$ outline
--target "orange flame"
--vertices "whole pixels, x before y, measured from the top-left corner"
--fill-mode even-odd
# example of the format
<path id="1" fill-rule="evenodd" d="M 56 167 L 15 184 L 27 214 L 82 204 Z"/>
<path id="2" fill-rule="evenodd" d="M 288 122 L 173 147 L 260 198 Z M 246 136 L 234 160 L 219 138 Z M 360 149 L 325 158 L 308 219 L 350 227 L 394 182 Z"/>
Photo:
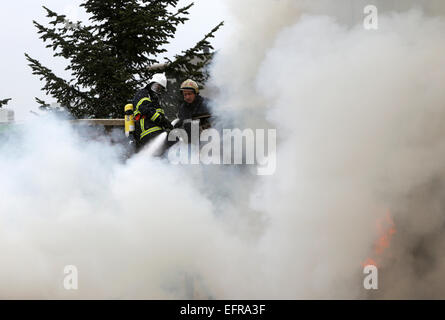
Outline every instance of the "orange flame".
<path id="1" fill-rule="evenodd" d="M 369 258 L 361 265 L 364 267 L 368 265 L 373 265 L 377 267 L 377 262 L 386 249 L 390 247 L 391 240 L 393 236 L 396 232 L 395 225 L 391 216 L 391 215 L 388 209 L 385 217 L 377 220 L 376 224 L 379 237 L 375 244 L 375 250 L 376 260 Z"/>
<path id="2" fill-rule="evenodd" d="M 365 267 L 369 265 L 372 265 L 377 266 L 376 262 L 370 258 L 368 258 L 363 264 L 362 262 L 362 266 Z"/>

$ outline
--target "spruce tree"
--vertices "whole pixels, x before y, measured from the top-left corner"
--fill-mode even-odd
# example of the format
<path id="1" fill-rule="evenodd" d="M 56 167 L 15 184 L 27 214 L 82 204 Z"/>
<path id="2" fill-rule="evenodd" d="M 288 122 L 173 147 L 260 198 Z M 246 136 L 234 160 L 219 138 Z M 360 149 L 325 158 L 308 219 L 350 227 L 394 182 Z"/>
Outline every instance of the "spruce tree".
<path id="1" fill-rule="evenodd" d="M 183 51 L 170 60 L 162 57 L 166 52 L 165 46 L 174 38 L 178 26 L 188 21 L 187 14 L 193 3 L 181 8 L 177 8 L 179 0 L 86 0 L 81 5 L 90 17 L 88 25 L 68 20 L 66 16 L 58 14 L 43 6 L 50 21 L 48 27 L 33 21 L 42 40 L 50 43 L 46 46 L 54 51 L 54 56 L 66 59 L 68 63 L 66 69 L 73 75 L 69 81 L 56 75 L 53 71 L 26 53 L 25 54 L 34 75 L 38 75 L 45 84 L 42 89 L 76 118 L 122 118 L 124 106 L 154 73 L 166 71 L 168 79 L 173 78 L 178 80 L 170 84 L 166 100 L 168 106 L 166 111 L 169 116 L 175 113 L 178 83 L 190 76 L 203 83 L 208 77 L 205 67 L 211 59 L 212 53 L 203 51 L 207 48 L 213 49 L 209 41 L 223 23 L 218 25 L 193 47 Z M 47 107 L 47 103 L 41 99 L 35 98 L 40 106 Z M 160 59 L 164 60 L 161 68 L 155 70 L 152 66 L 160 64 Z"/>
<path id="2" fill-rule="evenodd" d="M 10 98 L 6 99 L 0 100 L 0 108 L 4 107 L 3 106 L 8 104 L 8 102 L 12 99 Z"/>

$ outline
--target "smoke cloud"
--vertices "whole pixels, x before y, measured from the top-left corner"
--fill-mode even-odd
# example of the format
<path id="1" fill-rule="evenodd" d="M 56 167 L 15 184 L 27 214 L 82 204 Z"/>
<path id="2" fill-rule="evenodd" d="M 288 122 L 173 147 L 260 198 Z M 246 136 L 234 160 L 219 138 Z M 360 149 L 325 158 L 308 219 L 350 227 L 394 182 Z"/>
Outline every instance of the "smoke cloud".
<path id="1" fill-rule="evenodd" d="M 444 223 L 442 189 L 444 145 L 443 104 L 444 44 L 440 37 L 445 27 L 443 17 L 444 5 L 437 1 L 426 1 L 419 5 L 400 1 L 373 1 L 380 11 L 378 31 L 366 31 L 363 27 L 363 9 L 370 2 L 330 1 L 263 1 L 259 4 L 247 1 L 240 10 L 234 2 L 228 2 L 241 13 L 253 6 L 264 9 L 254 13 L 262 18 L 238 21 L 243 31 L 233 36 L 229 54 L 220 53 L 214 71 L 214 85 L 228 90 L 221 93 L 218 110 L 232 112 L 250 126 L 268 126 L 277 128 L 279 137 L 277 173 L 264 181 L 258 181 L 255 190 L 259 194 L 254 205 L 268 217 L 267 229 L 259 242 L 269 258 L 262 264 L 269 275 L 266 297 L 305 298 L 421 298 L 443 297 L 442 275 L 444 266 L 440 251 L 444 241 L 439 235 Z M 379 231 L 375 224 L 389 211 L 394 219 L 397 230 L 388 249 L 379 258 L 380 280 L 378 292 L 365 292 L 359 284 L 364 275 L 355 261 L 363 261 L 362 255 L 372 255 Z"/>
<path id="2" fill-rule="evenodd" d="M 167 160 L 149 157 L 144 151 L 126 162 L 122 160 L 124 150 L 107 138 L 89 139 L 90 133 L 75 129 L 59 119 L 46 119 L 19 125 L 0 141 L 0 253 L 0 298 L 83 298 L 148 299 L 215 298 L 219 299 L 380 298 L 442 298 L 445 288 L 441 283 L 445 268 L 441 252 L 445 242 L 441 232 L 445 221 L 443 195 L 445 143 L 443 76 L 445 72 L 445 20 L 428 6 L 416 8 L 381 7 L 378 31 L 365 31 L 361 22 L 346 19 L 337 13 L 350 8 L 347 0 L 335 7 L 323 1 L 260 0 L 226 1 L 235 33 L 214 60 L 210 85 L 218 89 L 213 99 L 213 111 L 219 120 L 217 127 L 231 126 L 256 129 L 277 128 L 277 170 L 273 176 L 256 176 L 241 166 L 215 166 L 171 165 Z M 379 291 L 369 292 L 363 288 L 363 262 L 371 255 L 379 234 L 375 223 L 389 211 L 397 229 L 390 245 L 379 258 Z M 64 269 L 68 264 L 78 267 L 79 290 L 64 290 Z"/>

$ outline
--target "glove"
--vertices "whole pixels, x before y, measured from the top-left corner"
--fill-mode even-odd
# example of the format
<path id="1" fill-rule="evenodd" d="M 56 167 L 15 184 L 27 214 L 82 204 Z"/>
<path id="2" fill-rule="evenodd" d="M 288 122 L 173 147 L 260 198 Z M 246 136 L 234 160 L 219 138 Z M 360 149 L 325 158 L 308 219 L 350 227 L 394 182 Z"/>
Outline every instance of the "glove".
<path id="1" fill-rule="evenodd" d="M 167 118 L 163 118 L 162 122 L 161 124 L 164 129 L 173 130 L 174 128 L 168 120 Z"/>

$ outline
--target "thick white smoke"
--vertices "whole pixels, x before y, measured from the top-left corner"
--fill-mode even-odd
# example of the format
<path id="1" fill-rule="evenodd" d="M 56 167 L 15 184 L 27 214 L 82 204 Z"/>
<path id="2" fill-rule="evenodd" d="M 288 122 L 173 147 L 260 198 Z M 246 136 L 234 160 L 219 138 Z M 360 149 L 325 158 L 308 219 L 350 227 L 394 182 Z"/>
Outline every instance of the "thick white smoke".
<path id="1" fill-rule="evenodd" d="M 268 276 L 263 282 L 265 297 L 306 298 L 337 298 L 370 296 L 360 286 L 363 275 L 358 262 L 364 254 L 373 254 L 373 244 L 378 236 L 376 222 L 389 210 L 396 220 L 397 235 L 379 264 L 381 273 L 380 290 L 371 297 L 441 297 L 444 291 L 441 281 L 444 268 L 441 255 L 444 239 L 436 235 L 443 227 L 445 219 L 440 182 L 444 167 L 441 160 L 445 154 L 443 115 L 445 98 L 442 79 L 445 73 L 444 42 L 445 21 L 440 15 L 444 7 L 437 1 L 426 2 L 411 10 L 396 12 L 392 9 L 409 9 L 405 2 L 375 2 L 380 10 L 379 30 L 365 31 L 362 18 L 358 24 L 337 14 L 354 6 L 360 16 L 366 3 L 349 2 L 261 1 L 245 1 L 241 7 L 234 1 L 229 3 L 237 13 L 255 6 L 255 19 L 238 20 L 241 31 L 234 36 L 227 55 L 223 49 L 214 68 L 214 86 L 222 88 L 218 111 L 235 113 L 249 126 L 258 127 L 265 126 L 277 128 L 279 136 L 277 174 L 256 185 L 255 207 L 265 214 L 268 225 L 259 245 L 267 257 L 261 266 Z"/>
<path id="2" fill-rule="evenodd" d="M 124 163 L 121 159 L 123 150 L 105 139 L 87 139 L 58 119 L 27 123 L 0 144 L 0 253 L 0 298 L 209 298 L 227 299 L 248 298 L 363 298 L 444 297 L 440 280 L 445 266 L 440 255 L 444 242 L 439 233 L 444 223 L 441 181 L 444 171 L 441 159 L 445 154 L 443 117 L 445 63 L 444 20 L 424 15 L 420 10 L 394 14 L 381 12 L 379 31 L 365 31 L 361 25 L 347 25 L 339 21 L 325 2 L 278 0 L 226 1 L 233 14 L 234 34 L 227 46 L 219 52 L 212 70 L 212 84 L 220 90 L 212 105 L 222 124 L 232 123 L 241 128 L 276 128 L 278 135 L 277 171 L 273 176 L 256 177 L 243 168 L 232 166 L 176 166 L 142 153 Z M 370 296 L 363 287 L 362 262 L 371 255 L 378 234 L 374 223 L 388 211 L 394 216 L 397 232 L 381 263 L 380 291 Z M 79 290 L 67 291 L 63 286 L 65 265 L 75 265 L 79 272 Z"/>
<path id="3" fill-rule="evenodd" d="M 59 120 L 48 119 L 34 123 L 30 123 L 19 129 L 16 137 L 10 137 L 1 150 L 1 239 L 2 265 L 0 269 L 1 298 L 191 298 L 191 278 L 198 286 L 207 269 L 212 268 L 214 263 L 223 264 L 230 252 L 229 248 L 238 247 L 225 238 L 216 218 L 212 213 L 212 202 L 200 195 L 192 180 L 185 175 L 183 170 L 142 154 L 124 164 L 120 162 L 121 150 L 104 141 L 96 142 L 88 141 Z M 64 269 L 68 265 L 77 266 L 79 273 L 79 291 L 66 291 L 63 285 Z M 200 289 L 204 298 L 210 295 L 204 287 Z"/>

